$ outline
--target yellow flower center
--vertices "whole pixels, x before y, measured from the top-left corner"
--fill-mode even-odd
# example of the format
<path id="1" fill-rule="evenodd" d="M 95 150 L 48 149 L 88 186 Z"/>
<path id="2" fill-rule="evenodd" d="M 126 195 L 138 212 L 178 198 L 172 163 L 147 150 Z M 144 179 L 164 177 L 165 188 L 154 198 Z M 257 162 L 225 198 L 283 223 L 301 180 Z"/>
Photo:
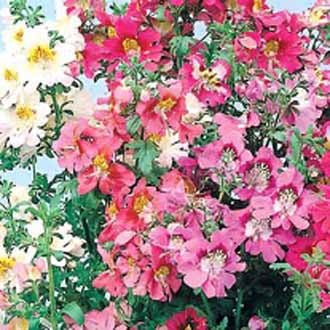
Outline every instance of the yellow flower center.
<path id="1" fill-rule="evenodd" d="M 92 39 L 94 43 L 96 43 L 98 45 L 102 45 L 106 38 L 102 33 L 98 32 L 96 32 L 93 37 Z"/>
<path id="2" fill-rule="evenodd" d="M 128 257 L 127 262 L 127 263 L 130 267 L 134 267 L 136 263 L 135 264 L 135 260 L 131 257 Z"/>
<path id="3" fill-rule="evenodd" d="M 114 216 L 118 213 L 118 209 L 115 203 L 113 202 L 111 202 L 107 209 L 107 212 L 110 217 Z"/>
<path id="4" fill-rule="evenodd" d="M 20 43 L 23 41 L 24 31 L 23 29 L 20 29 L 15 32 L 13 37 L 15 41 L 16 41 Z"/>
<path id="5" fill-rule="evenodd" d="M 55 57 L 55 52 L 47 45 L 39 45 L 37 46 L 32 48 L 29 53 L 28 57 L 28 61 L 33 64 L 39 64 L 43 62 L 50 62 L 54 61 Z"/>
<path id="6" fill-rule="evenodd" d="M 84 59 L 82 52 L 77 51 L 75 54 L 76 55 L 76 59 L 79 63 L 80 62 Z"/>
<path id="7" fill-rule="evenodd" d="M 253 12 L 260 12 L 262 10 L 263 6 L 263 1 L 261 0 L 254 0 L 253 5 Z"/>
<path id="8" fill-rule="evenodd" d="M 122 43 L 125 53 L 128 53 L 132 51 L 137 52 L 139 51 L 140 47 L 137 41 L 137 40 L 130 38 L 126 38 Z"/>
<path id="9" fill-rule="evenodd" d="M 162 100 L 158 103 L 158 107 L 162 110 L 164 111 L 168 111 L 172 109 L 176 104 L 176 100 L 173 99 L 169 97 L 167 98 Z"/>
<path id="10" fill-rule="evenodd" d="M 149 203 L 149 199 L 144 195 L 143 195 L 136 197 L 133 204 L 133 208 L 136 213 L 139 214 L 144 210 L 145 206 Z"/>
<path id="11" fill-rule="evenodd" d="M 319 82 L 322 82 L 323 80 L 323 74 L 321 69 L 319 68 L 318 67 L 315 71 L 316 78 L 317 78 Z"/>
<path id="12" fill-rule="evenodd" d="M 101 154 L 99 155 L 98 155 L 94 158 L 93 163 L 94 166 L 103 172 L 106 172 L 109 168 L 109 166 L 106 158 L 105 155 Z"/>
<path id="13" fill-rule="evenodd" d="M 78 2 L 81 8 L 85 10 L 89 9 L 90 5 L 89 6 L 89 1 L 87 0 L 79 0 Z"/>
<path id="14" fill-rule="evenodd" d="M 215 72 L 210 68 L 201 71 L 201 76 L 204 81 L 205 81 L 208 86 L 212 87 L 216 87 L 220 82 L 218 76 L 217 78 L 217 73 Z"/>
<path id="15" fill-rule="evenodd" d="M 4 277 L 8 271 L 12 269 L 15 265 L 16 263 L 15 259 L 7 257 L 0 257 L 0 277 Z"/>
<path id="16" fill-rule="evenodd" d="M 117 34 L 116 29 L 112 26 L 108 26 L 107 30 L 107 34 L 109 38 L 113 38 L 117 36 Z"/>
<path id="17" fill-rule="evenodd" d="M 168 266 L 164 265 L 163 265 L 157 269 L 155 273 L 155 276 L 158 278 L 162 278 L 167 277 L 170 273 L 170 268 Z"/>
<path id="18" fill-rule="evenodd" d="M 160 142 L 162 138 L 159 134 L 154 133 L 150 135 L 149 134 L 148 140 L 152 141 L 150 142 L 158 143 Z"/>
<path id="19" fill-rule="evenodd" d="M 325 149 L 328 151 L 330 151 L 330 139 L 327 138 L 324 144 Z"/>
<path id="20" fill-rule="evenodd" d="M 193 330 L 192 326 L 189 324 L 185 326 L 184 330 Z"/>
<path id="21" fill-rule="evenodd" d="M 22 120 L 26 121 L 34 119 L 35 115 L 33 110 L 29 106 L 25 105 L 20 105 L 16 107 L 16 114 L 19 119 Z"/>
<path id="22" fill-rule="evenodd" d="M 267 42 L 264 50 L 264 54 L 268 57 L 272 57 L 277 55 L 279 51 L 280 47 L 280 45 L 278 41 L 274 40 L 271 40 Z"/>
<path id="23" fill-rule="evenodd" d="M 235 0 L 228 0 L 228 7 L 233 10 L 235 10 L 237 7 L 237 1 Z"/>
<path id="24" fill-rule="evenodd" d="M 309 18 L 311 23 L 315 23 L 316 24 L 322 21 L 322 19 L 324 15 L 324 10 L 321 8 L 314 8 L 311 12 Z"/>
<path id="25" fill-rule="evenodd" d="M 18 81 L 18 73 L 16 71 L 6 68 L 3 73 L 3 76 L 6 81 Z"/>

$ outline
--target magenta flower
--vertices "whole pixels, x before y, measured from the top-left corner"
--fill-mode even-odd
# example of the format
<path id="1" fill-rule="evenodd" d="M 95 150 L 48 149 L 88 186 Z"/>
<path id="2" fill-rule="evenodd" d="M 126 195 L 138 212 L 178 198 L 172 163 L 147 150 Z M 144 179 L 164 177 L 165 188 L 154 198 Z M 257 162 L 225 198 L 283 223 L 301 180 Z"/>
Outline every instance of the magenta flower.
<path id="1" fill-rule="evenodd" d="M 226 296 L 226 289 L 230 289 L 234 284 L 236 280 L 234 273 L 243 271 L 245 268 L 245 263 L 239 262 L 240 258 L 235 252 L 236 247 L 233 242 L 227 234 L 226 229 L 212 234 L 210 242 L 204 239 L 200 238 L 193 239 L 185 243 L 178 266 L 179 271 L 184 275 L 184 283 L 192 288 L 201 288 L 208 298 L 217 297 L 222 297 Z"/>

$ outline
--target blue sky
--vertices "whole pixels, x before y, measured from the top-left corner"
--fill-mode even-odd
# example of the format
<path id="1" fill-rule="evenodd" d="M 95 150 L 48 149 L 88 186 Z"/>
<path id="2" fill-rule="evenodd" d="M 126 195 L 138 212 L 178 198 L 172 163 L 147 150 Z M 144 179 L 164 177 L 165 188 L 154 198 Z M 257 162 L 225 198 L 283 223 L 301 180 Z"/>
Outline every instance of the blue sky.
<path id="1" fill-rule="evenodd" d="M 278 10 L 287 9 L 288 11 L 299 12 L 303 11 L 308 8 L 313 4 L 314 0 L 268 0 L 267 3 L 275 9 Z M 15 171 L 10 173 L 5 174 L 5 177 L 13 181 L 18 184 L 23 185 L 28 185 L 31 180 L 31 174 L 25 170 L 15 169 Z M 50 160 L 46 158 L 41 158 L 38 162 L 37 166 L 37 170 L 42 173 L 47 173 L 51 176 L 59 171 L 57 164 L 54 160 Z M 29 3 L 33 6 L 38 5 L 42 5 L 44 9 L 46 16 L 50 18 L 54 16 L 54 3 L 61 0 L 30 0 Z M 95 98 L 97 97 L 97 87 L 93 86 L 94 87 L 89 86 L 93 93 Z M 6 6 L 8 0 L 0 0 L 0 9 Z M 0 31 L 2 31 L 4 27 L 4 23 L 0 21 Z M 0 52 L 2 49 L 2 44 L 0 39 Z M 116 2 L 125 2 L 122 0 L 120 0 Z M 0 177 L 2 177 L 1 173 Z"/>

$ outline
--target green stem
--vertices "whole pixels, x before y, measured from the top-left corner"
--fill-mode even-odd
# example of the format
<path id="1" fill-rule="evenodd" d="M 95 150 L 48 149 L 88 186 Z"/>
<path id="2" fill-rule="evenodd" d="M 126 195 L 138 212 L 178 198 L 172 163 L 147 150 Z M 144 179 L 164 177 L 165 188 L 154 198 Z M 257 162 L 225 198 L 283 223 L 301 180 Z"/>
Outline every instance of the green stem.
<path id="1" fill-rule="evenodd" d="M 93 255 L 94 249 L 94 245 L 91 236 L 90 232 L 89 227 L 88 225 L 85 217 L 82 217 L 81 220 L 85 236 L 88 249 L 88 250 L 91 255 Z"/>
<path id="2" fill-rule="evenodd" d="M 210 323 L 209 326 L 212 325 L 210 326 L 214 325 L 214 319 L 212 311 L 209 304 L 208 299 L 204 293 L 202 291 L 201 296 L 202 300 L 205 310 L 207 314 L 209 323 Z"/>
<path id="3" fill-rule="evenodd" d="M 61 110 L 58 104 L 56 97 L 56 91 L 57 90 L 53 89 L 50 95 L 52 100 L 54 112 L 55 114 L 55 136 L 56 138 L 59 136 L 62 120 L 62 115 Z"/>
<path id="4" fill-rule="evenodd" d="M 44 219 L 44 224 L 46 243 L 46 250 L 47 256 L 46 256 L 48 271 L 48 276 L 49 281 L 48 290 L 50 305 L 50 319 L 52 326 L 52 330 L 56 330 L 58 329 L 56 316 L 56 308 L 55 291 L 54 276 L 53 269 L 51 261 L 51 251 L 50 247 L 52 239 L 52 231 L 48 224 L 48 219 Z"/>
<path id="5" fill-rule="evenodd" d="M 235 330 L 239 330 L 240 328 L 240 323 L 241 313 L 243 298 L 244 294 L 244 290 L 240 289 L 239 289 L 237 301 L 236 308 L 235 326 Z"/>

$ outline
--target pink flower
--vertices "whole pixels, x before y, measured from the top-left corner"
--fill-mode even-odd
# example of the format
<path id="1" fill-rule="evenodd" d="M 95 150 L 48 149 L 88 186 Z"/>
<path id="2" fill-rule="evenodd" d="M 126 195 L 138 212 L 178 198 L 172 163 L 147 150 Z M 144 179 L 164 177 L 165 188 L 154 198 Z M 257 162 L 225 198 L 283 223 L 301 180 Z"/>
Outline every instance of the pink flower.
<path id="1" fill-rule="evenodd" d="M 235 40 L 234 46 L 235 54 L 238 60 L 243 62 L 246 63 L 252 63 L 256 58 L 259 53 L 261 44 L 261 37 L 259 33 L 258 32 L 254 32 L 250 31 L 252 32 L 245 32 L 239 35 Z"/>
<path id="2" fill-rule="evenodd" d="M 104 42 L 102 50 L 102 58 L 106 59 L 110 62 L 114 61 L 123 60 L 128 63 L 130 58 L 137 55 L 139 58 L 140 62 L 146 61 L 147 62 L 159 62 L 161 55 L 162 47 L 160 44 L 160 34 L 151 28 L 141 29 L 141 23 L 140 23 L 127 15 L 117 19 L 115 23 L 112 32 L 111 37 Z"/>
<path id="3" fill-rule="evenodd" d="M 123 165 L 116 163 L 109 163 L 109 157 L 104 153 L 100 153 L 94 157 L 91 165 L 83 170 L 78 174 L 78 194 L 85 194 L 93 190 L 98 186 L 100 190 L 103 194 L 113 194 L 115 198 L 120 200 L 126 194 L 129 192 L 129 187 L 135 183 L 135 175 Z"/>
<path id="4" fill-rule="evenodd" d="M 282 165 L 281 161 L 275 156 L 270 148 L 263 147 L 258 150 L 257 156 L 252 159 L 254 160 L 246 161 L 244 158 L 241 166 L 239 170 L 243 177 L 243 187 L 235 190 L 239 197 L 244 200 L 248 199 L 256 195 L 264 195 L 262 196 L 271 195 L 276 189 L 276 179 L 278 175 L 278 171 Z"/>
<path id="5" fill-rule="evenodd" d="M 124 283 L 121 274 L 120 270 L 116 267 L 115 262 L 115 258 L 118 252 L 118 248 L 114 248 L 111 252 L 108 252 L 100 246 L 98 246 L 98 251 L 102 257 L 103 262 L 108 265 L 109 269 L 96 277 L 93 281 L 93 285 L 95 288 L 107 290 L 112 296 L 117 297 L 122 297 L 126 296 L 127 292 L 127 288 Z"/>
<path id="6" fill-rule="evenodd" d="M 288 246 L 296 241 L 291 231 L 285 231 L 281 228 L 274 229 L 271 227 L 272 217 L 275 213 L 275 212 L 271 206 L 271 199 L 266 197 L 253 197 L 251 200 L 250 206 L 246 209 L 237 212 L 236 216 L 241 226 L 241 229 L 230 228 L 236 235 L 240 235 L 236 231 L 241 230 L 244 237 L 243 239 L 246 240 L 245 247 L 246 251 L 255 256 L 261 254 L 265 262 L 271 263 L 276 262 L 277 259 L 284 259 L 285 253 L 281 246 L 284 245 Z"/>
<path id="7" fill-rule="evenodd" d="M 325 153 L 322 158 L 321 163 L 321 167 L 324 173 L 327 177 L 330 177 L 330 153 L 329 151 Z"/>
<path id="8" fill-rule="evenodd" d="M 134 293 L 138 295 L 145 295 L 147 292 L 151 298 L 155 300 L 164 301 L 171 300 L 173 293 L 175 293 L 180 289 L 181 285 L 181 281 L 178 277 L 178 273 L 176 268 L 170 261 L 169 257 L 163 255 L 163 250 L 154 246 L 150 246 L 151 262 L 151 266 L 146 268 L 141 276 L 139 281 L 134 289 Z"/>
<path id="9" fill-rule="evenodd" d="M 198 162 L 201 169 L 212 169 L 212 173 L 211 177 L 214 182 L 218 183 L 220 175 L 224 176 L 230 183 L 238 174 L 240 165 L 243 160 L 248 161 L 252 159 L 251 153 L 245 148 L 244 141 L 240 133 L 231 130 L 231 132 L 221 138 L 221 139 L 211 143 L 201 148 L 195 148 L 195 152 L 197 156 Z"/>
<path id="10" fill-rule="evenodd" d="M 179 127 L 181 120 L 181 118 L 185 112 L 184 103 L 184 99 L 182 93 L 182 83 L 177 81 L 172 83 L 167 87 L 159 85 L 158 90 L 159 98 L 151 98 L 140 102 L 137 106 L 136 111 L 139 115 L 148 135 L 153 134 L 165 135 L 165 130 L 168 124 L 175 129 Z"/>
<path id="11" fill-rule="evenodd" d="M 226 296 L 226 289 L 230 289 L 234 284 L 236 280 L 233 273 L 245 270 L 245 263 L 239 263 L 240 258 L 235 252 L 235 247 L 226 230 L 214 232 L 211 237 L 211 242 L 201 238 L 193 239 L 185 243 L 178 266 L 179 271 L 184 274 L 184 283 L 192 288 L 201 288 L 208 298 L 217 297 L 222 297 Z"/>
<path id="12" fill-rule="evenodd" d="M 286 69 L 290 74 L 298 70 L 303 66 L 299 59 L 299 55 L 302 55 L 303 49 L 301 46 L 301 38 L 294 32 L 288 31 L 288 29 L 281 25 L 275 32 L 266 32 L 263 37 L 264 39 L 264 44 L 262 52 L 259 53 L 257 60 L 259 67 L 267 70 L 268 68 L 278 67 Z"/>
<path id="13" fill-rule="evenodd" d="M 321 305 L 321 310 L 324 310 L 330 308 L 330 293 L 323 291 L 322 290 L 320 294 L 321 302 L 322 302 Z"/>
<path id="14" fill-rule="evenodd" d="M 135 238 L 130 240 L 128 243 L 118 244 L 119 235 L 116 240 L 116 244 L 120 245 L 122 249 L 118 258 L 116 261 L 116 266 L 122 275 L 124 284 L 128 288 L 134 288 L 140 278 L 141 273 L 147 266 L 149 262 L 148 258 L 146 258 L 141 250 L 139 245 L 141 244 L 139 237 L 136 236 Z"/>
<path id="15" fill-rule="evenodd" d="M 230 66 L 225 60 L 218 60 L 209 67 L 206 66 L 202 57 L 198 56 L 191 57 L 190 63 L 185 63 L 181 71 L 182 76 L 185 77 L 184 83 L 185 89 L 194 92 L 200 101 L 206 105 L 214 106 L 225 103 L 227 99 L 231 96 L 231 92 L 229 86 L 224 83 L 230 76 Z"/>
<path id="16" fill-rule="evenodd" d="M 117 310 L 114 302 L 111 302 L 108 307 L 107 307 L 101 311 L 93 310 L 85 314 L 85 321 L 82 327 L 78 326 L 72 319 L 67 316 L 65 318 L 66 323 L 70 325 L 70 329 L 77 330 L 124 330 L 128 329 Z M 123 302 L 120 307 L 123 314 L 128 318 L 131 312 L 128 305 Z"/>
<path id="17" fill-rule="evenodd" d="M 277 214 L 272 221 L 272 227 L 277 228 L 281 226 L 286 230 L 290 228 L 292 223 L 297 228 L 301 230 L 307 229 L 310 224 L 308 220 L 311 205 L 315 202 L 316 198 L 311 191 L 304 189 L 304 178 L 294 167 L 290 167 L 279 175 L 276 180 L 277 192 L 273 195 L 274 205 L 274 209 L 277 213 Z"/>
<path id="18" fill-rule="evenodd" d="M 11 307 L 11 303 L 9 302 L 9 298 L 7 294 L 7 293 L 2 290 L 0 290 L 0 308 L 1 310 L 5 310 Z"/>
<path id="19" fill-rule="evenodd" d="M 95 128 L 90 126 L 87 119 L 82 118 L 77 121 L 68 122 L 61 130 L 61 134 L 58 140 L 54 142 L 53 147 L 58 157 L 58 161 L 60 166 L 67 169 L 70 172 L 77 171 L 81 171 L 84 167 L 89 165 L 93 157 L 96 156 L 98 149 L 98 144 L 100 136 L 100 132 Z"/>
<path id="20" fill-rule="evenodd" d="M 286 123 L 291 126 L 294 125 L 303 133 L 306 133 L 309 126 L 315 127 L 316 120 L 322 115 L 320 104 L 323 100 L 312 91 L 308 93 L 305 89 L 301 88 L 297 88 L 298 94 L 292 99 L 291 104 L 288 108 L 288 110 L 283 113 L 282 117 L 282 121 Z"/>
<path id="21" fill-rule="evenodd" d="M 200 330 L 206 330 L 207 328 L 207 323 L 206 319 L 198 315 L 194 309 L 192 308 L 188 308 L 183 311 L 179 312 L 175 314 L 169 319 L 168 319 L 164 325 L 165 326 L 167 330 L 189 329 Z"/>
<path id="22" fill-rule="evenodd" d="M 249 330 L 262 330 L 266 329 L 266 323 L 261 320 L 258 316 L 254 315 L 255 316 L 251 317 L 248 324 Z"/>

